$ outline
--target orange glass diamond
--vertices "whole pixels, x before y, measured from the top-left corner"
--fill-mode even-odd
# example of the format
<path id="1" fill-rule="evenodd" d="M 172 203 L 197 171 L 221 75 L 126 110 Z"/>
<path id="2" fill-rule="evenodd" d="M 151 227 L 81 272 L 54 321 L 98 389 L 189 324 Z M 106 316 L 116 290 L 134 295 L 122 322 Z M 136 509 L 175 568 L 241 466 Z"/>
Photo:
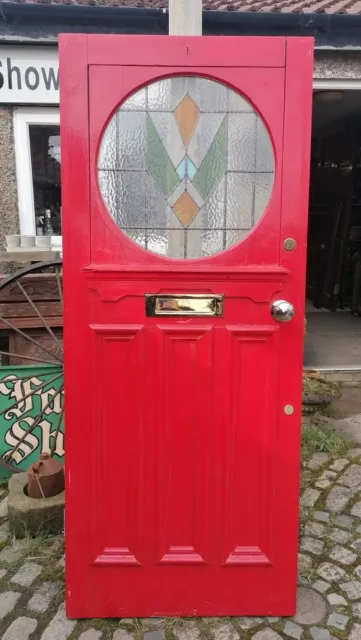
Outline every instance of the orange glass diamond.
<path id="1" fill-rule="evenodd" d="M 197 106 L 188 94 L 187 94 L 176 108 L 174 113 L 184 144 L 187 145 L 191 139 L 195 126 L 200 114 L 200 111 Z"/>
<path id="2" fill-rule="evenodd" d="M 177 201 L 172 208 L 172 209 L 177 216 L 180 221 L 184 226 L 188 226 L 198 212 L 199 208 L 188 192 L 184 192 Z"/>

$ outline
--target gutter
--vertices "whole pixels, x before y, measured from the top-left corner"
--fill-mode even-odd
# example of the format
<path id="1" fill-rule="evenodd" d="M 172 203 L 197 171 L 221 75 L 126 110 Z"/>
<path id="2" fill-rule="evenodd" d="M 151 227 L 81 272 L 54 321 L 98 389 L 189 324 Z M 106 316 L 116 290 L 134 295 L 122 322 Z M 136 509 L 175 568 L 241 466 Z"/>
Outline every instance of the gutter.
<path id="1" fill-rule="evenodd" d="M 5 41 L 13 40 L 22 41 L 56 41 L 58 34 L 62 32 L 105 33 L 143 33 L 168 35 L 168 10 L 158 9 L 34 3 L 0 2 L 0 40 Z M 203 35 L 263 35 L 314 36 L 317 49 L 357 49 L 361 47 L 361 15 L 351 15 L 316 13 L 247 12 L 227 11 L 203 11 Z"/>
<path id="2" fill-rule="evenodd" d="M 168 34 L 168 15 L 166 11 L 161 9 L 125 8 L 85 5 L 78 5 L 31 3 L 0 2 L 0 42 L 22 42 L 38 44 L 42 42 L 52 44 L 57 41 L 59 33 L 96 33 L 115 34 L 119 33 L 140 34 Z"/>

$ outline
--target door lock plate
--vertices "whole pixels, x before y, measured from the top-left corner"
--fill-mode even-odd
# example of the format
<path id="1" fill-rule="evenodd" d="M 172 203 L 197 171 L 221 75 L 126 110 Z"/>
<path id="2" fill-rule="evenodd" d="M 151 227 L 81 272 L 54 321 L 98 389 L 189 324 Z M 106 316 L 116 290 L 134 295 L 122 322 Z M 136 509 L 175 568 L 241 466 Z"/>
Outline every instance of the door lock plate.
<path id="1" fill-rule="evenodd" d="M 187 294 L 163 294 L 161 295 L 145 294 L 145 309 L 147 317 L 156 316 L 223 316 L 223 309 L 224 295 Z"/>

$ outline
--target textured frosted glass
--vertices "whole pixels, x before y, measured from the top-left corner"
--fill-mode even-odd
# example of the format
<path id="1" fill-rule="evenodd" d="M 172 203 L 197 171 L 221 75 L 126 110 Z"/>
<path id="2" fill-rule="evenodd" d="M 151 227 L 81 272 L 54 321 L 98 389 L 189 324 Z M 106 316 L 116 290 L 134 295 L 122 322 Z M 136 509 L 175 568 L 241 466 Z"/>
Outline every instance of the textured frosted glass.
<path id="1" fill-rule="evenodd" d="M 145 250 L 178 259 L 190 259 L 213 255 L 242 241 L 262 216 L 270 199 L 274 178 L 274 156 L 269 134 L 263 121 L 246 99 L 224 85 L 205 78 L 180 76 L 155 82 L 130 96 L 120 107 L 108 123 L 101 141 L 98 160 L 98 184 L 104 203 L 114 221 L 130 239 Z"/>
<path id="2" fill-rule="evenodd" d="M 229 95 L 229 112 L 253 112 L 253 108 L 251 104 L 240 95 L 230 90 Z"/>
<path id="3" fill-rule="evenodd" d="M 130 110 L 135 110 L 144 111 L 146 108 L 146 89 L 142 89 L 129 97 L 126 101 L 121 107 L 121 110 L 129 111 Z"/>
<path id="4" fill-rule="evenodd" d="M 226 178 L 224 177 L 219 184 L 213 191 L 207 200 L 200 212 L 190 226 L 190 229 L 196 228 L 215 229 L 223 229 L 225 222 L 225 196 Z"/>
<path id="5" fill-rule="evenodd" d="M 167 253 L 168 242 L 167 239 L 167 232 L 164 228 L 163 230 L 155 230 L 149 231 L 148 236 L 147 247 L 149 250 L 162 255 L 166 255 Z"/>
<path id="6" fill-rule="evenodd" d="M 117 126 L 116 117 L 113 117 L 109 123 L 103 136 L 100 147 L 98 165 L 99 169 L 113 169 L 117 168 Z"/>
<path id="7" fill-rule="evenodd" d="M 159 228 L 160 227 L 165 227 L 169 216 L 170 208 L 156 184 L 151 176 L 147 175 L 146 178 L 146 188 L 145 192 L 146 200 L 146 213 L 148 224 L 147 226 Z"/>
<path id="8" fill-rule="evenodd" d="M 247 236 L 249 232 L 248 231 L 238 230 L 227 230 L 225 234 L 226 238 L 225 237 L 226 241 L 225 245 L 227 249 L 228 248 L 236 244 L 242 240 Z"/>
<path id="9" fill-rule="evenodd" d="M 134 242 L 140 246 L 144 248 L 146 248 L 146 235 L 144 229 L 128 229 L 127 232 L 127 236 Z"/>
<path id="10" fill-rule="evenodd" d="M 167 111 L 171 110 L 171 79 L 164 79 L 148 86 L 147 90 L 148 96 L 148 110 L 156 110 Z"/>
<path id="11" fill-rule="evenodd" d="M 112 218 L 115 220 L 117 219 L 118 210 L 117 195 L 117 184 L 118 174 L 114 172 L 109 171 L 105 171 L 99 170 L 98 173 L 99 186 L 103 199 Z"/>
<path id="12" fill-rule="evenodd" d="M 254 223 L 258 222 L 265 210 L 269 201 L 271 195 L 274 179 L 274 174 L 257 174 L 255 182 L 255 200 Z"/>
<path id="13" fill-rule="evenodd" d="M 254 114 L 232 114 L 228 115 L 228 139 L 229 143 L 228 150 L 228 170 L 233 171 L 255 171 L 255 127 L 256 119 Z"/>
<path id="14" fill-rule="evenodd" d="M 202 232 L 202 256 L 212 255 L 219 252 L 223 250 L 224 246 L 223 245 L 223 231 L 208 231 L 210 230 Z"/>
<path id="15" fill-rule="evenodd" d="M 229 173 L 227 176 L 227 203 L 226 228 L 233 229 L 239 228 L 244 229 L 250 229 L 252 226 L 252 211 L 253 189 L 253 174 Z"/>
<path id="16" fill-rule="evenodd" d="M 146 227 L 146 205 L 145 196 L 146 190 L 145 177 L 144 173 L 133 171 L 135 172 L 120 172 L 118 175 L 118 212 L 117 221 L 120 226 L 138 228 Z"/>
<path id="17" fill-rule="evenodd" d="M 146 132 L 146 117 L 145 113 L 137 112 L 120 112 L 118 116 L 118 160 L 116 166 L 120 169 L 145 169 L 146 163 L 146 147 L 147 143 Z"/>
<path id="18" fill-rule="evenodd" d="M 188 79 L 188 91 L 190 96 L 198 106 L 202 112 L 222 112 L 224 113 L 228 111 L 228 100 L 229 90 L 225 85 L 206 79 L 195 77 Z"/>
<path id="19" fill-rule="evenodd" d="M 256 171 L 273 172 L 274 168 L 274 159 L 272 147 L 269 136 L 268 132 L 264 124 L 260 118 L 257 118 L 256 152 Z"/>

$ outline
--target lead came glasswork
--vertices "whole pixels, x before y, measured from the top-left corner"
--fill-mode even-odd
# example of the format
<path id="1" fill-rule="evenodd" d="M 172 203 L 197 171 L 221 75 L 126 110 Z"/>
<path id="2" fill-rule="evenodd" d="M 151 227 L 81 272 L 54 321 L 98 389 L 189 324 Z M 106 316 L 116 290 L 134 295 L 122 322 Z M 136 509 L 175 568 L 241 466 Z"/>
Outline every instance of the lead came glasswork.
<path id="1" fill-rule="evenodd" d="M 263 215 L 271 195 L 274 177 L 274 159 L 272 146 L 267 129 L 257 113 L 246 99 L 222 84 L 205 78 L 180 76 L 157 81 L 130 96 L 115 113 L 105 131 L 100 148 L 98 162 L 98 174 L 99 188 L 107 209 L 114 221 L 130 239 L 145 249 L 171 258 L 188 259 L 213 255 L 243 240 Z"/>

